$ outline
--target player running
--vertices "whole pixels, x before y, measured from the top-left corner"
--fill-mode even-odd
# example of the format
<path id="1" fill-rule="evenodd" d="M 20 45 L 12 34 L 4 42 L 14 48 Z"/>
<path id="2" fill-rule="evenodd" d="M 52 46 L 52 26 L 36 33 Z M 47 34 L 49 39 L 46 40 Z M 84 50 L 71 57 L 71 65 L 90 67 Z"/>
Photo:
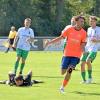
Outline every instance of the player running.
<path id="1" fill-rule="evenodd" d="M 85 21 L 84 17 L 80 16 L 76 16 L 75 19 L 75 24 L 76 22 L 75 26 L 67 28 L 66 30 L 62 31 L 61 35 L 58 37 L 50 41 L 47 41 L 45 45 L 46 46 L 50 45 L 51 44 L 59 41 L 64 38 L 67 38 L 67 44 L 64 50 L 64 54 L 62 58 L 62 62 L 61 73 L 62 75 L 66 74 L 65 75 L 64 79 L 60 88 L 61 93 L 64 93 L 64 89 L 65 87 L 68 83 L 70 79 L 73 69 L 75 69 L 76 65 L 79 63 L 81 54 L 83 54 L 81 53 L 85 51 L 84 50 L 86 39 L 86 32 L 82 27 L 84 24 L 84 19 Z"/>

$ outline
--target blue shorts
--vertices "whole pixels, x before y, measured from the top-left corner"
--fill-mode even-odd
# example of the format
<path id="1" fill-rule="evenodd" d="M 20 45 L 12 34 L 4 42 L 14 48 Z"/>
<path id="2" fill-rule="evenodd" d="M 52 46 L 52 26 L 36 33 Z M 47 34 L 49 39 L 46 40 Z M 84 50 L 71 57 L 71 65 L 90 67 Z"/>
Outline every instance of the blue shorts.
<path id="1" fill-rule="evenodd" d="M 70 65 L 74 67 L 75 69 L 76 65 L 80 62 L 80 59 L 77 57 L 67 57 L 63 56 L 62 61 L 62 69 L 67 69 Z"/>

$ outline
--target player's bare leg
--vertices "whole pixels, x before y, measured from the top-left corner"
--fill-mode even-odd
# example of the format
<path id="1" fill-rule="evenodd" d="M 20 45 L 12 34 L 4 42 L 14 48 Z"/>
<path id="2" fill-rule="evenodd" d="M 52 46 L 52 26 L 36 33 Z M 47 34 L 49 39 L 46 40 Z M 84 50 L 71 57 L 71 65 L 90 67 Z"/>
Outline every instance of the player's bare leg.
<path id="1" fill-rule="evenodd" d="M 60 89 L 61 93 L 64 93 L 64 89 L 65 87 L 68 83 L 70 79 L 73 69 L 72 65 L 71 67 L 70 65 L 67 70 L 66 69 L 66 73 L 65 70 L 62 70 L 63 73 L 61 74 L 65 74 L 65 76 L 62 84 Z"/>

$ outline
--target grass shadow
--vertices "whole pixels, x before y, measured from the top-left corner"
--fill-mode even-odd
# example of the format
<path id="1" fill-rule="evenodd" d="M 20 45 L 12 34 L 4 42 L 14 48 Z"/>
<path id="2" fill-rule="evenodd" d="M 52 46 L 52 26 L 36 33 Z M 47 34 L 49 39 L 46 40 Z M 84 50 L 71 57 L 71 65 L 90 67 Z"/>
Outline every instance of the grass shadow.
<path id="1" fill-rule="evenodd" d="M 43 76 L 35 75 L 31 77 L 35 77 L 46 78 L 63 78 L 60 76 Z"/>
<path id="2" fill-rule="evenodd" d="M 90 84 L 96 85 L 100 85 L 100 83 L 94 83 L 96 82 Z"/>
<path id="3" fill-rule="evenodd" d="M 89 95 L 100 96 L 100 93 L 90 93 L 86 92 L 88 93 L 85 92 L 75 91 L 71 93 L 79 94 L 84 96 L 85 95 Z"/>

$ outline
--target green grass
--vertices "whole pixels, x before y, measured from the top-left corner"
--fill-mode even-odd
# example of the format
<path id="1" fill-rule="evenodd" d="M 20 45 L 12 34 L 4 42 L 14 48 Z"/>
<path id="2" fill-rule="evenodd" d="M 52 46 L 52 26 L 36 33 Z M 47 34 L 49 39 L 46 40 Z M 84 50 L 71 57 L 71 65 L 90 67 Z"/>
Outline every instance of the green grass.
<path id="1" fill-rule="evenodd" d="M 24 74 L 26 74 L 31 68 L 33 72 L 33 76 L 32 79 L 35 79 L 44 81 L 44 83 L 34 85 L 31 87 L 20 87 L 4 85 L 0 84 L 0 100 L 100 100 L 100 63 L 99 56 L 100 58 L 100 54 L 99 52 L 96 59 L 93 63 L 93 78 L 95 82 L 95 84 L 85 85 L 87 84 L 80 84 L 81 79 L 80 72 L 80 66 L 78 65 L 77 67 L 78 71 L 74 71 L 72 75 L 72 77 L 68 85 L 65 89 L 66 94 L 60 94 L 59 89 L 62 79 L 63 81 L 63 76 L 60 75 L 60 66 L 61 62 L 62 52 L 30 52 L 30 53 L 27 60 L 26 65 L 24 69 Z M 4 80 L 8 78 L 7 73 L 12 70 L 16 59 L 16 55 L 15 52 L 10 52 L 6 54 L 2 52 L 0 52 L 0 80 Z"/>

